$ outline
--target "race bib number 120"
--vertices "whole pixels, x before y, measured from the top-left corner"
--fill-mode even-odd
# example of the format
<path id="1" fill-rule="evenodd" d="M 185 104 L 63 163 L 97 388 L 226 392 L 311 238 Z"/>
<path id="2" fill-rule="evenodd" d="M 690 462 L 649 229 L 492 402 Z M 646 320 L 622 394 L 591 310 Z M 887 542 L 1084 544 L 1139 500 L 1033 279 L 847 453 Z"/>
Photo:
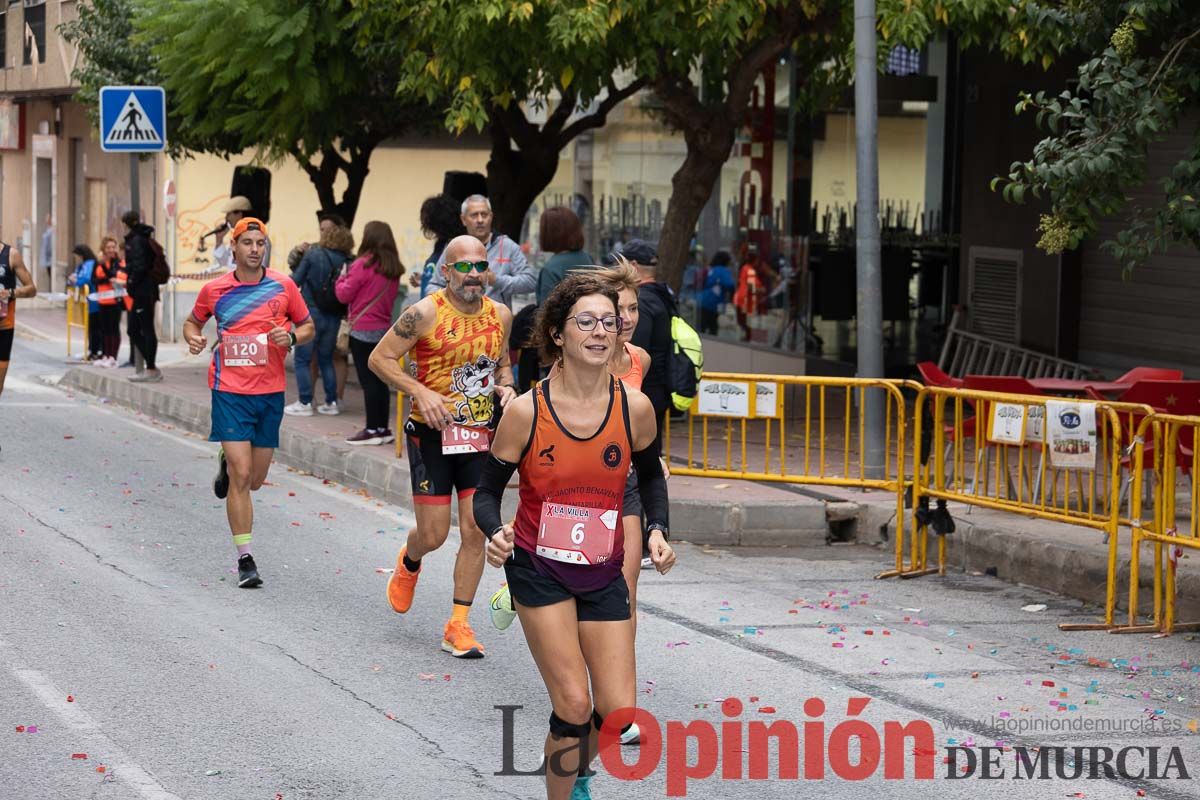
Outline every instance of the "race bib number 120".
<path id="1" fill-rule="evenodd" d="M 223 336 L 221 343 L 223 365 L 230 367 L 239 366 L 246 367 L 262 367 L 267 365 L 269 356 L 267 333 L 253 335 Z"/>
<path id="2" fill-rule="evenodd" d="M 536 549 L 537 554 L 546 558 L 567 563 L 586 565 L 600 565 L 612 559 L 618 518 L 616 509 L 606 510 L 543 502 Z"/>

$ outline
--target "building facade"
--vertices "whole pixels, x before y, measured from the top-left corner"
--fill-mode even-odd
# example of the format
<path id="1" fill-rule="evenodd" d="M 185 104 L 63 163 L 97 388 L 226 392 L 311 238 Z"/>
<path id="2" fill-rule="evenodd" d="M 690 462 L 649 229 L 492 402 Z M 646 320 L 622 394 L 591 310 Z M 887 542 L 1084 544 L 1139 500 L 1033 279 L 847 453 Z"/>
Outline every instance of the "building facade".
<path id="1" fill-rule="evenodd" d="M 74 100 L 77 87 L 70 77 L 81 56 L 77 48 L 58 35 L 59 25 L 76 17 L 78 0 L 0 0 L 0 163 L 0 239 L 19 249 L 43 293 L 62 292 L 66 276 L 74 265 L 70 250 L 82 242 L 96 249 L 104 235 L 122 236 L 121 216 L 130 206 L 131 169 L 129 155 L 104 153 L 84 107 Z M 154 190 L 161 167 L 159 158 L 150 158 L 139 165 L 142 216 L 153 226 L 160 222 Z"/>

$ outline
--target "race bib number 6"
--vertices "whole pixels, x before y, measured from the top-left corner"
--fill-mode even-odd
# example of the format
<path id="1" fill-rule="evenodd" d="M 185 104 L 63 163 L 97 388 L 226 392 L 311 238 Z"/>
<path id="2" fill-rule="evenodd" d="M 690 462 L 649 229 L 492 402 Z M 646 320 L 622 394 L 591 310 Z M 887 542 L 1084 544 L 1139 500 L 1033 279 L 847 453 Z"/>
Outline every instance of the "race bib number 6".
<path id="1" fill-rule="evenodd" d="M 486 452 L 490 451 L 490 432 L 486 429 L 456 424 L 452 424 L 442 431 L 442 453 L 446 455 L 453 454 L 464 454 Z"/>
<path id="2" fill-rule="evenodd" d="M 227 366 L 262 367 L 267 365 L 269 356 L 267 333 L 253 335 L 224 336 L 221 341 L 222 357 L 223 364 Z"/>
<path id="3" fill-rule="evenodd" d="M 546 558 L 567 563 L 586 565 L 600 565 L 612 559 L 618 518 L 616 509 L 607 510 L 544 502 L 542 508 L 536 550 L 537 554 Z"/>

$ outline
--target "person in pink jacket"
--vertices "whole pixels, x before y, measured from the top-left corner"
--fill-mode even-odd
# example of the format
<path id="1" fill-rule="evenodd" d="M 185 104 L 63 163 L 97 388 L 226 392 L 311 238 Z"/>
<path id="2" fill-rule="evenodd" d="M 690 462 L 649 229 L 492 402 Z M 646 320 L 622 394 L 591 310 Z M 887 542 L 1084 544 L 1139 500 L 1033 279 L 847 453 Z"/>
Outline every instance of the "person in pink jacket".
<path id="1" fill-rule="evenodd" d="M 406 270 L 400 260 L 392 230 L 386 222 L 370 221 L 365 226 L 357 257 L 335 284 L 337 299 L 348 306 L 346 320 L 350 322 L 350 350 L 365 400 L 366 414 L 365 428 L 345 440 L 350 445 L 379 445 L 394 441 L 395 436 L 389 425 L 391 390 L 368 366 L 368 360 L 375 346 L 391 325 L 391 312 L 399 287 L 399 280 Z"/>

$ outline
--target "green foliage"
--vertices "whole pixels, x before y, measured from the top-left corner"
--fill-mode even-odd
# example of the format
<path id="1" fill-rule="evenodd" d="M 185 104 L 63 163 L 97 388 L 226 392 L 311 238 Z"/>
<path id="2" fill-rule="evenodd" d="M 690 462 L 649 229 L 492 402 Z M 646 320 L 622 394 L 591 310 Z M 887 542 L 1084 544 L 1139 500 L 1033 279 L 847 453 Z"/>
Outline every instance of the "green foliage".
<path id="1" fill-rule="evenodd" d="M 631 31 L 619 3 L 591 2 L 587 0 L 482 0 L 468 4 L 452 0 L 356 0 L 349 20 L 358 28 L 359 42 L 378 41 L 391 43 L 376 50 L 379 68 L 396 75 L 398 92 L 432 102 L 443 94 L 450 98 L 443 121 L 456 134 L 471 128 L 481 130 L 489 123 L 491 110 L 531 100 L 535 111 L 565 97 L 578 107 L 587 107 L 605 88 L 614 86 L 614 74 L 632 61 Z"/>
<path id="2" fill-rule="evenodd" d="M 1190 0 L 1111 0 L 1093 3 L 1075 28 L 1077 45 L 1087 54 L 1077 71 L 1078 84 L 1057 94 L 1021 95 L 1016 112 L 1036 112 L 1036 123 L 1049 134 L 1037 144 L 1029 161 L 1013 163 L 1007 176 L 993 182 L 993 188 L 1002 185 L 1005 198 L 1020 203 L 1026 192 L 1049 201 L 1053 213 L 1043 219 L 1040 246 L 1050 252 L 1077 247 L 1084 238 L 1097 233 L 1101 220 L 1123 212 L 1131 221 L 1102 245 L 1129 271 L 1153 255 L 1180 243 L 1200 247 L 1200 210 L 1195 199 L 1200 193 L 1200 142 L 1194 141 L 1180 156 L 1170 174 L 1158 183 L 1158 194 L 1134 193 L 1147 180 L 1147 154 L 1167 133 L 1176 129 L 1200 99 L 1200 6 Z"/>
<path id="3" fill-rule="evenodd" d="M 156 85 L 161 80 L 150 46 L 134 38 L 133 13 L 135 0 L 92 0 L 87 3 L 79 3 L 77 18 L 60 26 L 60 32 L 67 41 L 79 46 L 83 56 L 73 73 L 73 77 L 80 85 L 78 97 L 87 107 L 93 123 L 97 122 L 99 89 L 106 85 Z"/>
<path id="4" fill-rule="evenodd" d="M 307 157 L 340 140 L 350 145 L 379 140 L 404 126 L 409 118 L 395 95 L 395 84 L 381 81 L 368 67 L 348 18 L 349 4 L 340 0 L 264 0 L 250 5 L 240 0 L 133 0 L 138 3 L 137 30 L 151 45 L 178 130 L 186 130 L 190 139 L 205 144 L 203 149 L 220 153 L 256 147 L 271 159 L 295 152 Z"/>

